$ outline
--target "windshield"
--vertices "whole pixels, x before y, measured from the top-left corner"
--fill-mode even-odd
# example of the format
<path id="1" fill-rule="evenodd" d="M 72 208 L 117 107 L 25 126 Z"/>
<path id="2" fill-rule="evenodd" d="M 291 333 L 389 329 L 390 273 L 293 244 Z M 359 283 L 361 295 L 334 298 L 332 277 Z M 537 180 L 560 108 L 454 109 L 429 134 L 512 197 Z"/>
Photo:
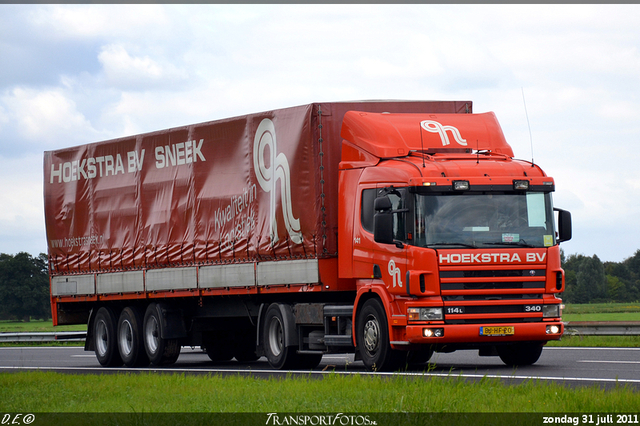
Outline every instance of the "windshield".
<path id="1" fill-rule="evenodd" d="M 491 193 L 485 192 L 444 195 L 430 194 L 414 194 L 415 214 L 414 245 L 428 247 L 457 246 L 470 246 L 475 247 L 498 246 L 547 247 L 555 245 L 555 236 L 551 193 L 534 192 L 518 193 Z"/>

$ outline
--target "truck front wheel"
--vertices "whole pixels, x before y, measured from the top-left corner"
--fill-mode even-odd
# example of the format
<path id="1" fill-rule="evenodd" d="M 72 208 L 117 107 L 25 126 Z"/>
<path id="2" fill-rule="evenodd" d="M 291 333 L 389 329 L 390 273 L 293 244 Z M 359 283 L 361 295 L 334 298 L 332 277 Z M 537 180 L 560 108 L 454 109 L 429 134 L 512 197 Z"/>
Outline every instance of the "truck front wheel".
<path id="1" fill-rule="evenodd" d="M 543 349 L 542 345 L 538 343 L 518 343 L 516 344 L 497 346 L 498 354 L 500 358 L 506 365 L 515 366 L 524 366 L 533 364 L 538 361 Z"/>
<path id="2" fill-rule="evenodd" d="M 388 326 L 385 311 L 382 304 L 379 300 L 374 298 L 366 301 L 357 315 L 357 326 L 356 330 L 357 346 L 362 359 L 365 365 L 369 370 L 376 371 L 392 371 L 401 367 L 406 360 L 406 352 L 399 351 L 391 349 L 389 337 Z"/>
<path id="3" fill-rule="evenodd" d="M 166 339 L 161 337 L 161 332 L 160 328 L 161 318 L 157 303 L 153 303 L 148 306 L 144 317 L 143 334 L 143 338 L 145 350 L 150 362 L 155 366 L 173 364 L 179 356 L 181 348 L 178 339 Z"/>
<path id="4" fill-rule="evenodd" d="M 133 307 L 126 307 L 122 312 L 118 321 L 117 336 L 119 352 L 123 362 L 128 367 L 143 366 L 148 364 L 149 362 L 144 346 L 143 338 L 142 319 L 141 315 L 137 309 Z"/>
<path id="5" fill-rule="evenodd" d="M 122 361 L 118 349 L 116 334 L 116 316 L 110 308 L 102 307 L 97 311 L 94 323 L 93 332 L 95 343 L 95 354 L 100 364 L 105 367 L 112 367 L 122 365 Z"/>

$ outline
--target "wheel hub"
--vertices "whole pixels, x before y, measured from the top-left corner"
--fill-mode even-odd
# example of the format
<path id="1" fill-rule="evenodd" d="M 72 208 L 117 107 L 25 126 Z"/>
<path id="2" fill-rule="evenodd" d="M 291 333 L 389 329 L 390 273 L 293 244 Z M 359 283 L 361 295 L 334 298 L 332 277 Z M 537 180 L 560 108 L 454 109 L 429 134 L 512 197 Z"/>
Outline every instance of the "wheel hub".
<path id="1" fill-rule="evenodd" d="M 123 352 L 128 355 L 132 352 L 133 346 L 133 329 L 131 323 L 128 321 L 124 321 L 122 324 L 122 331 L 119 337 L 120 346 Z"/>
<path id="2" fill-rule="evenodd" d="M 273 318 L 269 326 L 269 334 L 268 336 L 269 346 L 274 356 L 278 357 L 284 348 L 284 338 L 283 327 L 281 323 L 278 318 Z"/>
<path id="3" fill-rule="evenodd" d="M 372 353 L 376 351 L 379 345 L 380 335 L 380 331 L 378 322 L 374 319 L 370 319 L 365 323 L 364 330 L 364 345 L 366 350 L 370 353 Z"/>

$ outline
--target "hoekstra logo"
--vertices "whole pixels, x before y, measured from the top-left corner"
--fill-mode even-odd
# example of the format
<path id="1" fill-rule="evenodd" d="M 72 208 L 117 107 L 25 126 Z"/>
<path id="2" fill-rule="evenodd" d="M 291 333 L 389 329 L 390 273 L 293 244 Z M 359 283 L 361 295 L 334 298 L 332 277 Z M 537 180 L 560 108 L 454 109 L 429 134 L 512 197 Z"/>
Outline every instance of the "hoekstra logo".
<path id="1" fill-rule="evenodd" d="M 399 267 L 397 267 L 395 262 L 393 259 L 389 261 L 388 266 L 388 271 L 393 280 L 393 287 L 395 288 L 396 286 L 403 287 L 403 284 L 401 278 L 401 271 Z"/>
<path id="2" fill-rule="evenodd" d="M 271 119 L 263 119 L 257 129 L 254 140 L 253 153 L 254 168 L 260 187 L 271 195 L 270 204 L 270 230 L 271 244 L 273 245 L 279 240 L 278 235 L 276 215 L 276 190 L 278 183 L 280 187 L 282 212 L 286 229 L 292 241 L 299 245 L 303 241 L 299 219 L 294 217 L 292 209 L 292 200 L 290 170 L 287 158 L 284 153 L 278 153 L 277 148 L 275 126 Z M 265 162 L 265 151 L 268 147 L 269 167 Z"/>
<path id="3" fill-rule="evenodd" d="M 449 137 L 447 132 L 450 132 L 454 139 L 458 144 L 463 146 L 467 146 L 467 141 L 463 139 L 459 131 L 456 127 L 447 125 L 443 125 L 436 121 L 430 120 L 426 120 L 421 122 L 421 127 L 425 130 L 434 133 L 439 133 L 442 141 L 442 145 L 445 146 L 449 145 L 450 143 Z"/>

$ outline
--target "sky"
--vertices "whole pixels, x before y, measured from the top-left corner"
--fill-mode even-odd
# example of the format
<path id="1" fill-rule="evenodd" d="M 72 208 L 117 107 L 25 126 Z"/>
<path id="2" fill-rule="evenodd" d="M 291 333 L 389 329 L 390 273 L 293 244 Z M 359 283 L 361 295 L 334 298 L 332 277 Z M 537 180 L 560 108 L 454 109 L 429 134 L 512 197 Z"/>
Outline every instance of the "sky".
<path id="1" fill-rule="evenodd" d="M 108 139 L 262 111 L 317 102 L 383 99 L 434 100 L 472 100 L 474 112 L 494 111 L 517 158 L 533 160 L 556 180 L 555 205 L 573 213 L 573 240 L 561 244 L 565 254 L 597 255 L 602 261 L 624 261 L 640 248 L 640 5 L 435 5 L 324 4 L 308 5 L 0 5 L 0 253 L 27 252 L 34 256 L 47 250 L 43 209 L 43 152 Z"/>

